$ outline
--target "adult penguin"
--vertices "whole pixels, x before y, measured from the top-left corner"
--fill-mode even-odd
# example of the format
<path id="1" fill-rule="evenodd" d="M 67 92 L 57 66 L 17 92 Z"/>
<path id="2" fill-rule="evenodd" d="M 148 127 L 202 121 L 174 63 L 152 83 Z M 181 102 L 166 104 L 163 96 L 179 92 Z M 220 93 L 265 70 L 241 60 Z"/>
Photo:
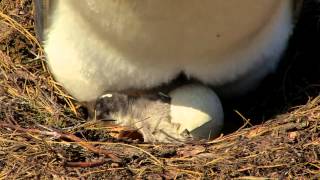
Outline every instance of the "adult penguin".
<path id="1" fill-rule="evenodd" d="M 223 123 L 223 112 L 220 101 L 214 90 L 218 89 L 222 95 L 231 96 L 242 93 L 255 87 L 262 78 L 275 69 L 286 46 L 294 25 L 294 20 L 302 0 L 197 0 L 135 0 L 35 0 L 37 34 L 43 42 L 50 69 L 57 81 L 61 83 L 66 90 L 78 100 L 84 102 L 97 102 L 99 112 L 115 120 L 118 124 L 131 126 L 142 129 L 146 141 L 153 141 L 167 142 L 166 138 L 161 138 L 160 132 L 179 140 L 186 141 L 183 135 L 186 129 L 193 138 L 206 138 L 218 135 Z M 190 84 L 172 88 L 167 92 L 170 98 L 169 102 L 156 98 L 137 98 L 133 101 L 128 100 L 133 92 L 144 92 L 171 83 L 179 74 L 183 74 L 189 79 L 195 79 L 201 84 Z M 151 118 L 138 126 L 137 123 L 147 116 L 164 118 Z M 167 122 L 160 126 L 158 122 Z M 115 97 L 109 92 L 115 92 Z M 214 87 L 210 90 L 207 86 Z"/>

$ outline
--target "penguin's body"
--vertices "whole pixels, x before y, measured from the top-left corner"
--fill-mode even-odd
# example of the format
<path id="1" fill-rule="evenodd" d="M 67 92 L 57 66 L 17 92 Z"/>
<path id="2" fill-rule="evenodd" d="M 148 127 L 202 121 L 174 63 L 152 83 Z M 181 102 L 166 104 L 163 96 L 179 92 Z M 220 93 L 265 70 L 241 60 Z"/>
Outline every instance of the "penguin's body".
<path id="1" fill-rule="evenodd" d="M 50 69 L 57 80 L 75 97 L 81 101 L 91 101 L 102 95 L 106 91 L 121 91 L 131 89 L 147 89 L 168 83 L 182 73 L 188 77 L 197 79 L 203 83 L 214 87 L 235 82 L 236 86 L 232 88 L 232 93 L 244 92 L 252 87 L 267 74 L 274 70 L 285 48 L 293 28 L 293 6 L 299 1 L 289 0 L 201 0 L 188 0 L 184 1 L 174 0 L 156 0 L 152 1 L 144 0 L 137 1 L 129 0 L 82 0 L 43 0 L 44 4 L 50 4 L 49 26 L 44 35 L 44 45 Z M 226 91 L 230 89 L 230 85 Z"/>

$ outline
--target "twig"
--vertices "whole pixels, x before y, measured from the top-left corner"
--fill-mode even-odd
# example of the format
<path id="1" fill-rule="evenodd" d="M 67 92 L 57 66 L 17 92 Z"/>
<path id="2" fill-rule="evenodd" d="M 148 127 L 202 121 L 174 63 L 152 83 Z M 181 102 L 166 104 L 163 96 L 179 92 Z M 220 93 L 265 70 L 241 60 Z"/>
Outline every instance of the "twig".
<path id="1" fill-rule="evenodd" d="M 247 126 L 249 123 L 250 126 L 254 126 L 250 123 L 250 119 L 245 118 L 239 111 L 235 110 L 236 113 L 243 119 L 245 123 L 235 132 L 237 132 L 241 130 Z"/>
<path id="2" fill-rule="evenodd" d="M 0 18 L 4 19 L 4 22 L 12 28 L 13 28 L 19 32 L 27 38 L 31 43 L 35 43 L 39 48 L 41 53 L 43 54 L 43 49 L 40 43 L 37 39 L 36 37 L 35 37 L 19 23 L 13 19 L 9 16 L 5 14 L 1 11 L 0 12 Z M 43 61 L 41 61 L 43 70 L 46 72 L 48 71 Z"/>
<path id="3" fill-rule="evenodd" d="M 65 166 L 70 167 L 79 167 L 83 168 L 94 167 L 102 165 L 107 162 L 105 161 L 107 160 L 96 160 L 98 161 L 84 162 L 67 162 L 66 161 Z"/>
<path id="4" fill-rule="evenodd" d="M 248 176 L 241 176 L 243 177 L 234 178 L 237 180 L 243 180 L 241 179 L 250 180 L 273 180 L 277 178 L 270 178 L 262 177 Z"/>
<path id="5" fill-rule="evenodd" d="M 154 162 L 155 163 L 161 166 L 165 165 L 158 159 L 150 153 L 143 149 L 136 146 L 135 146 L 128 144 L 119 143 L 115 143 L 115 145 L 120 145 L 130 147 L 138 150 L 146 154 L 150 157 L 151 157 L 151 158 Z"/>
<path id="6" fill-rule="evenodd" d="M 102 154 L 110 158 L 114 162 L 122 162 L 121 159 L 114 155 L 113 153 L 103 149 L 99 148 L 97 148 L 83 140 L 72 134 L 62 133 L 55 131 L 43 131 L 36 129 L 28 129 L 20 127 L 15 125 L 4 123 L 0 123 L 0 128 L 9 128 L 14 129 L 17 131 L 28 133 L 32 133 L 45 135 L 54 137 L 56 138 L 69 140 L 77 143 L 81 146 L 93 152 L 98 154 Z"/>
<path id="7" fill-rule="evenodd" d="M 92 171 L 86 172 L 88 173 L 81 174 L 81 177 L 85 177 L 90 175 L 93 174 L 103 173 L 108 171 L 112 171 L 123 170 L 126 168 L 108 168 L 110 169 L 105 169 Z"/>

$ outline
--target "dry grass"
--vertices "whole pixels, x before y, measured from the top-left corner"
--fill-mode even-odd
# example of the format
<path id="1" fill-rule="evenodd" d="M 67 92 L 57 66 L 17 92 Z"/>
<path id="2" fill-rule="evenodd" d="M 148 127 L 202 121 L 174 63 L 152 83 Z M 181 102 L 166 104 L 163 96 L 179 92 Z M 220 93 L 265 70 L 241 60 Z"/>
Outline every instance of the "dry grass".
<path id="1" fill-rule="evenodd" d="M 0 5 L 0 179 L 76 179 L 113 178 L 186 179 L 228 179 L 232 178 L 241 179 L 261 179 L 296 178 L 315 179 L 320 178 L 320 135 L 320 96 L 311 99 L 304 105 L 297 107 L 262 124 L 247 128 L 248 119 L 245 125 L 235 132 L 221 137 L 209 142 L 200 142 L 196 144 L 177 145 L 163 145 L 141 144 L 115 139 L 109 134 L 117 129 L 103 126 L 103 122 L 88 122 L 82 118 L 83 114 L 82 108 L 53 80 L 46 67 L 42 49 L 34 36 L 31 0 L 1 0 Z"/>

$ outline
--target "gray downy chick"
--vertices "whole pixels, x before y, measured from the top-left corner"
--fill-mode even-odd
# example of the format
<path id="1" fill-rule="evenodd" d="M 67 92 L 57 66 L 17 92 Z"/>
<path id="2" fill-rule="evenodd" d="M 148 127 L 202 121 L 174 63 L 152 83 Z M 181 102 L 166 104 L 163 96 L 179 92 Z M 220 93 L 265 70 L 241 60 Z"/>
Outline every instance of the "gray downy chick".
<path id="1" fill-rule="evenodd" d="M 117 125 L 125 126 L 139 130 L 142 134 L 145 142 L 182 143 L 192 140 L 207 139 L 218 136 L 223 125 L 223 111 L 221 103 L 217 95 L 212 90 L 205 86 L 194 84 L 190 84 L 176 88 L 168 93 L 168 96 L 154 92 L 150 94 L 144 94 L 140 96 L 131 96 L 125 93 L 120 93 L 118 92 L 106 94 L 97 99 L 95 106 L 95 115 L 98 120 L 104 120 L 113 122 Z"/>
<path id="2" fill-rule="evenodd" d="M 95 108 L 96 118 L 99 120 L 109 121 L 114 124 L 126 126 L 138 130 L 143 136 L 145 142 L 179 143 L 185 142 L 191 139 L 191 135 L 189 135 L 187 130 L 180 133 L 179 130 L 180 125 L 176 123 L 171 123 L 170 110 L 170 97 L 164 95 L 158 94 L 137 97 L 122 93 L 115 92 L 115 93 L 106 94 L 102 96 L 97 99 Z"/>

